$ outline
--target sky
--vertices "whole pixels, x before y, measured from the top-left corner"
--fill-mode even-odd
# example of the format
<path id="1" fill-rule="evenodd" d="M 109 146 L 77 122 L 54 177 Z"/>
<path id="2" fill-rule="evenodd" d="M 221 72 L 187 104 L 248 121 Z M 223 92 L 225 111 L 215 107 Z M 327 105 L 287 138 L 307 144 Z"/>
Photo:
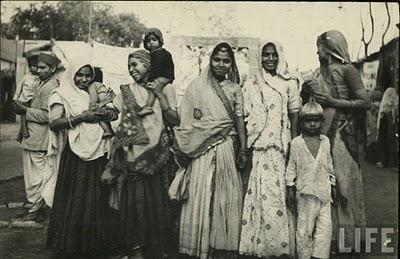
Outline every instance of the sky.
<path id="1" fill-rule="evenodd" d="M 112 7 L 115 13 L 133 13 L 138 16 L 140 21 L 148 27 L 159 27 L 167 36 L 215 36 L 216 31 L 222 32 L 222 37 L 225 31 L 236 37 L 255 37 L 263 39 L 273 39 L 282 43 L 290 69 L 298 68 L 302 70 L 318 67 L 318 59 L 316 53 L 316 38 L 322 33 L 328 30 L 335 29 L 341 31 L 345 36 L 348 42 L 350 55 L 353 61 L 364 54 L 361 41 L 361 30 L 360 17 L 364 19 L 366 38 L 370 39 L 371 27 L 368 12 L 368 3 L 354 2 L 228 2 L 198 1 L 194 2 L 172 1 L 112 1 L 108 2 Z M 371 4 L 375 23 L 375 35 L 369 47 L 369 54 L 379 50 L 381 43 L 381 36 L 387 23 L 387 16 L 384 2 L 376 2 Z M 385 38 L 385 43 L 394 38 L 399 36 L 399 30 L 396 26 L 399 21 L 399 5 L 395 3 L 388 3 L 391 16 L 391 24 Z M 28 7 L 31 1 L 2 1 L 1 17 L 3 22 L 8 20 L 14 12 L 14 7 Z M 93 1 L 94 6 L 100 1 Z"/>

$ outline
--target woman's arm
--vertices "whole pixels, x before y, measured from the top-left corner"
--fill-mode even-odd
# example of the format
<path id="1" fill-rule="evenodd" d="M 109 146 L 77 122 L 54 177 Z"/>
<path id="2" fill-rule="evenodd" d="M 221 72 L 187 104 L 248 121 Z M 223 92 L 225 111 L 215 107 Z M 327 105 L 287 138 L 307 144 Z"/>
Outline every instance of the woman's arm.
<path id="1" fill-rule="evenodd" d="M 351 94 L 352 100 L 337 99 L 332 97 L 316 95 L 316 98 L 319 103 L 323 105 L 327 105 L 336 108 L 354 110 L 352 109 L 368 110 L 371 106 L 371 99 L 366 90 L 362 82 L 360 74 L 356 68 L 351 65 L 347 65 L 344 70 L 344 79 L 346 84 L 349 88 Z"/>
<path id="2" fill-rule="evenodd" d="M 179 122 L 179 119 L 178 112 L 172 109 L 171 108 L 165 95 L 161 90 L 155 89 L 153 91 L 155 95 L 158 99 L 160 103 L 161 109 L 163 113 L 165 119 L 169 126 L 172 127 L 176 126 Z"/>
<path id="3" fill-rule="evenodd" d="M 293 113 L 289 113 L 289 117 L 291 129 L 291 136 L 292 140 L 294 138 L 298 135 L 298 112 L 291 112 Z"/>
<path id="4" fill-rule="evenodd" d="M 79 124 L 83 122 L 93 123 L 98 121 L 98 118 L 94 111 L 85 111 L 78 115 L 69 117 L 70 118 L 63 117 L 64 113 L 64 108 L 62 104 L 55 103 L 57 104 L 52 105 L 50 112 L 50 122 L 49 126 L 51 130 L 55 131 L 68 128 L 73 128 L 77 126 Z"/>

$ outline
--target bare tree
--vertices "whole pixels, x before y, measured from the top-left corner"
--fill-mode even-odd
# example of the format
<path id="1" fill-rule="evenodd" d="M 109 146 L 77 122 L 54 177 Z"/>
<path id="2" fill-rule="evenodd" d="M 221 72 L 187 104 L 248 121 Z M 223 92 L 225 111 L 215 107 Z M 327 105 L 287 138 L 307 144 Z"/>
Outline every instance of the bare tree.
<path id="1" fill-rule="evenodd" d="M 391 22 L 391 18 L 389 9 L 388 4 L 389 3 L 385 2 L 386 12 L 387 10 L 388 21 L 387 26 L 383 34 L 382 35 L 382 39 L 381 46 L 384 46 L 384 38 L 386 34 L 387 33 Z"/>
<path id="2" fill-rule="evenodd" d="M 373 38 L 374 34 L 374 20 L 372 12 L 371 2 L 369 2 L 369 12 L 371 23 L 371 35 L 369 40 L 367 41 L 366 42 L 365 35 L 365 29 L 362 17 L 360 17 L 362 30 L 362 37 L 361 41 L 363 42 L 364 46 L 364 57 L 367 57 L 368 55 L 368 49 L 369 45 L 371 42 Z"/>

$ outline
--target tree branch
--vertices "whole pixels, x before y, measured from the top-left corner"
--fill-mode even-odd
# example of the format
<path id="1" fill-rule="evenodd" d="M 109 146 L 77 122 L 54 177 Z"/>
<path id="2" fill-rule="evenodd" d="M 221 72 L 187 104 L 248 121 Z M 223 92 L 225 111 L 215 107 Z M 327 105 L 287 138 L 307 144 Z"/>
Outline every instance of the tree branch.
<path id="1" fill-rule="evenodd" d="M 387 33 L 391 22 L 391 18 L 389 9 L 388 4 L 389 3 L 385 2 L 385 7 L 387 12 L 388 18 L 388 22 L 385 30 L 382 36 L 382 39 L 381 46 L 384 46 L 384 38 L 386 34 Z"/>

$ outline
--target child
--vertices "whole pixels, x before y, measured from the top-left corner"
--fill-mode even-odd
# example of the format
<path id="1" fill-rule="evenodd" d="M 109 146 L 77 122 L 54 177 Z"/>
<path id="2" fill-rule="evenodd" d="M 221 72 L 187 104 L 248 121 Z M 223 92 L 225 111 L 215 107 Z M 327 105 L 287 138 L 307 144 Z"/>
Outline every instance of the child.
<path id="1" fill-rule="evenodd" d="M 320 258 L 329 258 L 330 247 L 332 236 L 331 203 L 331 195 L 334 203 L 336 203 L 335 176 L 332 159 L 330 151 L 330 143 L 328 137 L 320 134 L 324 120 L 322 107 L 314 101 L 313 97 L 311 97 L 309 103 L 305 104 L 300 113 L 300 123 L 302 130 L 302 134 L 291 141 L 290 156 L 285 176 L 287 188 L 287 205 L 295 215 L 296 213 L 295 204 L 297 199 L 297 225 L 296 234 L 298 259 Z"/>
<path id="2" fill-rule="evenodd" d="M 171 55 L 166 49 L 162 48 L 163 44 L 163 39 L 162 34 L 160 30 L 156 28 L 151 28 L 145 33 L 144 42 L 144 48 L 150 52 L 151 60 L 151 67 L 150 71 L 148 87 L 154 88 L 158 85 L 164 86 L 169 83 L 172 83 L 175 78 L 174 75 L 174 64 Z M 155 96 L 153 92 L 149 91 L 149 95 L 145 105 L 142 110 L 138 112 L 138 116 L 144 116 L 153 113 L 153 107 L 155 100 Z"/>
<path id="3" fill-rule="evenodd" d="M 39 84 L 40 80 L 37 74 L 37 61 L 39 53 L 33 52 L 28 55 L 27 58 L 29 69 L 29 73 L 24 76 L 20 82 L 20 86 L 16 92 L 14 99 L 15 101 L 20 102 L 24 105 L 29 107 L 32 99 L 34 95 Z M 29 133 L 27 128 L 26 115 L 22 113 L 21 118 L 21 124 L 20 129 L 17 136 L 17 142 L 21 142 L 23 138 L 29 137 Z"/>
<path id="4" fill-rule="evenodd" d="M 105 107 L 107 104 L 111 103 L 115 96 L 115 94 L 112 89 L 105 86 L 102 82 L 98 82 L 96 80 L 100 75 L 95 73 L 102 72 L 94 68 L 93 71 L 95 74 L 94 78 L 95 81 L 88 86 L 88 91 L 90 98 L 89 109 L 94 110 L 101 111 L 101 108 Z M 99 125 L 103 128 L 104 132 L 103 134 L 103 138 L 113 137 L 115 134 L 111 126 L 111 122 L 99 121 Z"/>

